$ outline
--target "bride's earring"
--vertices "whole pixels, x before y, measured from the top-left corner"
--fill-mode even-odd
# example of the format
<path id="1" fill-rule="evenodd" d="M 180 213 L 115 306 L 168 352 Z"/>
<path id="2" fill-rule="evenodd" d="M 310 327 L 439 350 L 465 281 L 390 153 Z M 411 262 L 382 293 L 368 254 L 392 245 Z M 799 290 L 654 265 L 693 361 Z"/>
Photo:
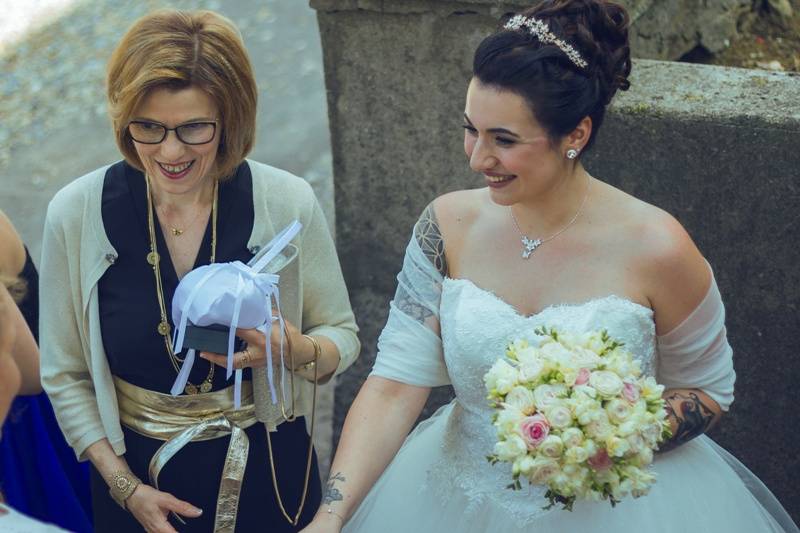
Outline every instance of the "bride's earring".
<path id="1" fill-rule="evenodd" d="M 568 149 L 566 153 L 566 157 L 571 160 L 574 160 L 578 155 L 579 151 L 575 149 Z"/>

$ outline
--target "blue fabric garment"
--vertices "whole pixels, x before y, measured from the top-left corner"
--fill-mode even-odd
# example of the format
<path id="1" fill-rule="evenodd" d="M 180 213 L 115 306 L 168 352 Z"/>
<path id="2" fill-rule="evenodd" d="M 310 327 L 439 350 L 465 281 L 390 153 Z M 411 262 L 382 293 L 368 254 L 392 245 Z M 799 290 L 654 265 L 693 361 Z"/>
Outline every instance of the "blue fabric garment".
<path id="1" fill-rule="evenodd" d="M 83 533 L 92 531 L 88 471 L 87 464 L 78 464 L 71 449 L 64 440 L 46 395 L 44 393 L 34 396 L 18 397 L 12 405 L 8 418 L 3 426 L 0 444 L 0 472 L 2 476 L 2 489 L 7 501 L 14 509 L 42 521 L 52 523 L 68 530 Z"/>
<path id="2" fill-rule="evenodd" d="M 81 533 L 92 531 L 88 465 L 78 463 L 73 452 L 66 442 L 59 428 L 47 396 L 43 393 L 35 396 L 22 396 L 15 399 L 6 421 L 3 425 L 0 441 L 0 488 L 9 504 L 15 509 L 37 519 L 57 525 L 65 529 Z M 27 283 L 27 294 L 19 307 L 34 335 L 38 340 L 38 275 L 29 254 L 20 277 Z"/>

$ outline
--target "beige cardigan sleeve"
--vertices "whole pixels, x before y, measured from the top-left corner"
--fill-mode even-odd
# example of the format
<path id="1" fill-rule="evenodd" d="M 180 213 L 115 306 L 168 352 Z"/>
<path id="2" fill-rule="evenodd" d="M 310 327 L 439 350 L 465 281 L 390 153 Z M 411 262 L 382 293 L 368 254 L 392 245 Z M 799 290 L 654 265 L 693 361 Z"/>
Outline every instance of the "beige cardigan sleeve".
<path id="1" fill-rule="evenodd" d="M 335 246 L 322 211 L 314 194 L 310 190 L 311 212 L 304 229 L 301 250 L 301 265 L 303 293 L 303 314 L 302 321 L 304 333 L 324 336 L 328 338 L 337 346 L 340 356 L 340 362 L 334 375 L 338 375 L 348 368 L 357 358 L 360 348 L 360 344 L 357 334 L 358 330 L 350 304 L 348 293 L 344 281 Z"/>
<path id="2" fill-rule="evenodd" d="M 80 308 L 81 296 L 81 283 L 78 268 L 78 250 L 72 251 L 72 262 L 66 246 L 67 230 L 61 215 L 69 209 L 80 211 L 79 205 L 65 206 L 61 210 L 56 198 L 49 206 L 44 229 L 40 275 L 40 325 L 41 373 L 42 383 L 54 407 L 57 419 L 67 441 L 79 457 L 83 456 L 86 448 L 93 443 L 106 437 L 100 415 L 88 362 L 79 327 L 84 311 Z"/>

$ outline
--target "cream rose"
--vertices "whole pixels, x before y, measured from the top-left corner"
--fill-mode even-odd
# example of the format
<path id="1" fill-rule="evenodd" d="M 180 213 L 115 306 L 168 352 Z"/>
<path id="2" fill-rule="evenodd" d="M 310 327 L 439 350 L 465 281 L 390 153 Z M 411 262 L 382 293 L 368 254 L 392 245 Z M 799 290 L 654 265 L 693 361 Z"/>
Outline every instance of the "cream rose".
<path id="1" fill-rule="evenodd" d="M 538 451 L 548 457 L 557 458 L 561 456 L 564 446 L 561 438 L 555 435 L 549 435 L 541 444 Z"/>
<path id="2" fill-rule="evenodd" d="M 529 473 L 529 480 L 535 484 L 545 484 L 554 475 L 559 471 L 558 464 L 554 459 L 538 456 L 534 460 Z"/>
<path id="3" fill-rule="evenodd" d="M 578 428 L 573 428 L 566 429 L 562 432 L 561 437 L 563 444 L 569 448 L 581 445 L 584 439 L 583 432 Z"/>
<path id="4" fill-rule="evenodd" d="M 484 380 L 487 388 L 490 392 L 494 392 L 505 395 L 516 385 L 519 380 L 519 373 L 517 369 L 501 358 L 496 362 L 485 376 Z"/>
<path id="5" fill-rule="evenodd" d="M 557 401 L 566 392 L 566 388 L 562 385 L 553 385 L 543 384 L 536 387 L 533 392 L 534 396 L 534 400 L 538 409 L 543 409 Z"/>
<path id="6" fill-rule="evenodd" d="M 522 386 L 514 386 L 508 393 L 505 398 L 504 403 L 514 407 L 527 414 L 532 414 L 532 411 L 535 410 L 534 397 L 532 392 L 528 389 Z"/>
<path id="7" fill-rule="evenodd" d="M 505 440 L 495 443 L 494 452 L 501 461 L 512 462 L 519 456 L 527 453 L 527 447 L 525 442 L 519 435 L 513 434 L 508 436 Z"/>
<path id="8" fill-rule="evenodd" d="M 619 424 L 625 421 L 631 413 L 630 405 L 627 401 L 617 398 L 608 401 L 605 407 L 607 415 L 612 422 Z"/>
<path id="9" fill-rule="evenodd" d="M 562 403 L 558 402 L 554 402 L 544 408 L 544 413 L 551 425 L 556 428 L 568 428 L 572 423 L 572 414 L 569 408 Z"/>
<path id="10" fill-rule="evenodd" d="M 609 398 L 615 397 L 621 393 L 623 386 L 623 381 L 613 371 L 593 371 L 590 376 L 589 383 L 600 395 Z"/>

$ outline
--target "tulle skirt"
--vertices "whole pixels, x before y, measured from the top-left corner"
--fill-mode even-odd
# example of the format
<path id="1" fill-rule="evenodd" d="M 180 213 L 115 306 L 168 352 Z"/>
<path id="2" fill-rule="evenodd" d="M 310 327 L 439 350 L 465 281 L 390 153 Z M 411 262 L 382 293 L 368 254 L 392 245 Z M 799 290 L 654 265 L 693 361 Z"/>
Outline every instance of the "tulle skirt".
<path id="1" fill-rule="evenodd" d="M 344 529 L 344 533 L 380 532 L 385 533 L 433 533 L 536 532 L 609 531 L 718 533 L 723 532 L 797 532 L 798 528 L 771 492 L 741 463 L 707 437 L 701 436 L 670 452 L 657 456 L 653 466 L 659 479 L 648 495 L 637 499 L 626 499 L 613 509 L 607 502 L 576 502 L 572 512 L 556 508 L 542 512 L 545 502 L 541 496 L 532 495 L 527 509 L 525 501 L 513 512 L 489 498 L 478 504 L 456 483 L 430 475 L 443 463 L 451 459 L 446 455 L 445 438 L 448 418 L 453 410 L 452 402 L 416 428 Z M 512 491 L 499 486 L 495 492 L 501 498 Z M 475 461 L 485 461 L 485 457 L 475 457 Z"/>

